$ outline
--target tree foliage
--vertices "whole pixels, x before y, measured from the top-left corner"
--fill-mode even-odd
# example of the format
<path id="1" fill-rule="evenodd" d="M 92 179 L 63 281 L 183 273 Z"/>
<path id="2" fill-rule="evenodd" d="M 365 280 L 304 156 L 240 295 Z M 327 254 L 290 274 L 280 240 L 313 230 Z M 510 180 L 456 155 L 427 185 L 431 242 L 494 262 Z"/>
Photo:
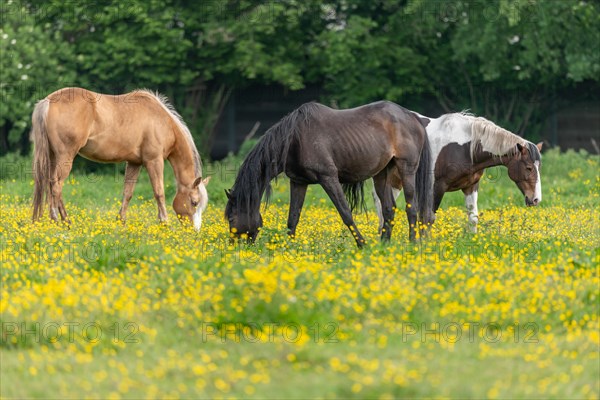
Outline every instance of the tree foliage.
<path id="1" fill-rule="evenodd" d="M 56 35 L 48 33 L 47 26 L 38 23 L 28 10 L 20 4 L 14 4 L 10 7 L 3 6 L 0 20 L 0 154 L 10 149 L 17 150 L 27 147 L 27 133 L 31 119 L 31 113 L 36 102 L 46 95 L 41 92 L 50 87 L 60 87 L 61 83 L 71 82 L 74 75 L 71 63 L 73 58 L 71 46 Z"/>
<path id="2" fill-rule="evenodd" d="M 115 94 L 141 86 L 162 91 L 174 100 L 200 143 L 210 147 L 210 133 L 232 90 L 252 84 L 277 84 L 294 91 L 309 84 L 322 86 L 327 94 L 322 100 L 345 107 L 385 98 L 409 107 L 418 107 L 422 99 L 434 99 L 447 111 L 469 108 L 520 133 L 529 133 L 577 87 L 597 92 L 600 73 L 600 14 L 597 2 L 586 0 L 447 0 L 388 0 L 282 1 L 264 2 L 236 0 L 195 1 L 185 0 L 82 1 L 36 0 L 16 2 L 4 1 L 0 31 L 2 106 L 0 110 L 1 152 L 25 148 L 30 115 L 35 101 L 61 86 L 76 85 Z"/>

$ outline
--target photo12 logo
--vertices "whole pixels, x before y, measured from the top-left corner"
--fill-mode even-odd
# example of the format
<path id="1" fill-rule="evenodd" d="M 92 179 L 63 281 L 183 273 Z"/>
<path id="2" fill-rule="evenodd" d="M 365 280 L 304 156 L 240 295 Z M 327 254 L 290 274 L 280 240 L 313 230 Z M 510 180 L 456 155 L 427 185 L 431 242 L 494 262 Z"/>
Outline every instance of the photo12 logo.
<path id="1" fill-rule="evenodd" d="M 248 322 L 222 323 L 202 322 L 200 329 L 202 343 L 213 341 L 241 343 L 269 343 L 278 342 L 295 343 L 311 341 L 318 343 L 336 343 L 339 341 L 337 337 L 339 327 L 338 323 L 330 322 L 322 324 L 318 323 L 308 326 L 303 326 L 297 323 L 286 323 L 268 322 L 264 323 Z"/>
<path id="2" fill-rule="evenodd" d="M 447 322 L 443 323 L 433 322 L 425 322 L 419 323 L 407 322 L 403 322 L 401 332 L 402 342 L 406 343 L 410 340 L 418 340 L 423 343 L 435 342 L 456 343 L 462 341 L 466 341 L 470 343 L 478 342 L 495 343 L 502 341 L 511 341 L 515 343 L 539 343 L 537 335 L 539 331 L 539 327 L 537 323 L 533 322 L 528 322 L 521 324 L 517 322 L 507 325 L 503 325 L 493 322 L 484 323 L 480 322 Z"/>
<path id="3" fill-rule="evenodd" d="M 47 343 L 65 342 L 72 343 L 96 343 L 104 339 L 117 343 L 124 343 L 131 344 L 140 342 L 140 338 L 136 336 L 139 332 L 139 325 L 134 322 L 117 322 L 107 325 L 103 325 L 95 321 L 89 322 L 57 321 L 53 321 L 41 323 L 37 322 L 33 323 L 21 321 L 23 322 L 2 322 L 0 325 L 0 343 L 4 344 Z"/>

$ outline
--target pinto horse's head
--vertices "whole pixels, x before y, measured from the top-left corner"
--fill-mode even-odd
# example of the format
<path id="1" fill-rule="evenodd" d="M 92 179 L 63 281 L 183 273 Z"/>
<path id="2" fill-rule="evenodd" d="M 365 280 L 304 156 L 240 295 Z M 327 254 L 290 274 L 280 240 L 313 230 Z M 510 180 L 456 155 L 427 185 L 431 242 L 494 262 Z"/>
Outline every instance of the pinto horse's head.
<path id="1" fill-rule="evenodd" d="M 517 144 L 517 150 L 510 160 L 506 163 L 509 177 L 514 181 L 525 197 L 525 204 L 528 206 L 536 206 L 542 201 L 541 177 L 540 173 L 541 165 L 541 156 L 540 152 L 542 147 L 542 142 L 535 145 L 529 142 L 525 145 Z"/>
<path id="2" fill-rule="evenodd" d="M 228 221 L 231 238 L 246 238 L 250 244 L 254 242 L 263 223 L 262 217 L 260 213 L 260 209 L 256 210 L 244 210 L 250 207 L 243 207 L 243 204 L 238 204 L 238 199 L 226 190 L 225 192 L 227 196 L 228 200 L 225 210 L 225 216 Z"/>
<path id="3" fill-rule="evenodd" d="M 191 186 L 183 185 L 178 185 L 177 192 L 173 201 L 173 208 L 181 221 L 188 220 L 192 223 L 196 231 L 200 230 L 202 222 L 202 212 L 206 209 L 208 202 L 208 196 L 206 186 L 210 182 L 210 177 L 203 179 L 200 177 L 195 179 Z"/>

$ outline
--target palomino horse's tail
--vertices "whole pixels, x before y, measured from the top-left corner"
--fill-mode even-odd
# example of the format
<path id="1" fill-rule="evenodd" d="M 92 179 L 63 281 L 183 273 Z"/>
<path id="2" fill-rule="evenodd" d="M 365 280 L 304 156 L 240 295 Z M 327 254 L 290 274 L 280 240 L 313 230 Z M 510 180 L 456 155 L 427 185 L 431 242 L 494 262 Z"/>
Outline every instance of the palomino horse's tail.
<path id="1" fill-rule="evenodd" d="M 433 223 L 433 170 L 431 172 L 432 154 L 427 132 L 423 129 L 425 132 L 424 139 L 425 139 L 423 147 L 421 151 L 419 164 L 416 175 L 416 197 L 418 206 L 419 220 L 426 223 Z"/>
<path id="2" fill-rule="evenodd" d="M 43 214 L 44 205 L 48 197 L 50 188 L 50 176 L 51 170 L 50 149 L 46 125 L 46 120 L 50 103 L 47 99 L 43 99 L 36 104 L 32 116 L 32 125 L 31 138 L 34 144 L 34 151 L 33 168 L 34 182 L 33 205 L 33 221 L 37 221 Z"/>

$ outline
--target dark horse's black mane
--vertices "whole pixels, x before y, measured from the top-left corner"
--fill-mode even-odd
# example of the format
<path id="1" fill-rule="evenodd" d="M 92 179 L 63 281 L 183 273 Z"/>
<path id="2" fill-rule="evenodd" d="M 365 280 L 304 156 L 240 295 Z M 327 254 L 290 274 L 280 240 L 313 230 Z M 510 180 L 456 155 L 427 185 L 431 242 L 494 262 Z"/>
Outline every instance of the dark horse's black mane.
<path id="1" fill-rule="evenodd" d="M 253 212 L 259 209 L 263 192 L 265 196 L 265 200 L 268 204 L 271 193 L 270 181 L 274 179 L 284 170 L 291 141 L 298 133 L 308 125 L 310 117 L 325 106 L 315 102 L 304 104 L 291 112 L 270 128 L 266 132 L 244 160 L 231 190 L 228 195 L 229 199 L 225 212 L 226 217 L 230 215 L 233 207 L 239 212 Z"/>

